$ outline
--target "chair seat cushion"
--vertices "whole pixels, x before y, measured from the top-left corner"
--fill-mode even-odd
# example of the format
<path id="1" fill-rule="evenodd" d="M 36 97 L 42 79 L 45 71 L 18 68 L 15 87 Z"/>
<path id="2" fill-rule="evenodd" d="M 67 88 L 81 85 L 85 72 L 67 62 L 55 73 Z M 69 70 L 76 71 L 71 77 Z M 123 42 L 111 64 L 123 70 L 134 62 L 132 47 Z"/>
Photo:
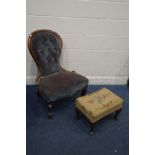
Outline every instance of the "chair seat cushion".
<path id="1" fill-rule="evenodd" d="M 48 102 L 52 102 L 58 99 L 62 99 L 62 98 L 71 96 L 82 89 L 88 85 L 88 79 L 74 72 L 71 72 L 67 71 L 65 72 L 52 74 L 48 76 L 42 77 L 40 79 L 39 86 L 39 90 L 42 97 Z"/>
<path id="2" fill-rule="evenodd" d="M 123 101 L 121 98 L 109 90 L 105 88 L 104 88 L 97 91 L 85 96 L 77 98 L 76 103 L 76 108 L 79 110 L 93 123 L 99 120 L 105 116 L 120 109 L 121 109 Z"/>

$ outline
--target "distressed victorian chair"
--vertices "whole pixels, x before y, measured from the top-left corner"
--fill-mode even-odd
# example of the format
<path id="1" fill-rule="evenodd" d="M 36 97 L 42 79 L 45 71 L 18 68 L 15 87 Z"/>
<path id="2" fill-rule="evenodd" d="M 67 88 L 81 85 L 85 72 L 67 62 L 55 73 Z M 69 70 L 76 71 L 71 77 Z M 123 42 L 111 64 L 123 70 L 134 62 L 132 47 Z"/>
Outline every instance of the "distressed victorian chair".
<path id="1" fill-rule="evenodd" d="M 31 33 L 28 39 L 28 46 L 30 53 L 32 56 L 36 64 L 38 69 L 38 73 L 36 77 L 37 95 L 42 97 L 47 103 L 48 107 L 48 117 L 50 118 L 52 117 L 54 105 L 56 101 L 64 98 L 69 97 L 77 93 L 77 92 L 81 92 L 81 95 L 85 95 L 88 84 L 88 79 L 85 77 L 78 74 L 73 71 L 68 71 L 62 68 L 60 64 L 60 56 L 63 43 L 61 38 L 57 33 L 52 31 L 53 30 L 38 30 Z"/>

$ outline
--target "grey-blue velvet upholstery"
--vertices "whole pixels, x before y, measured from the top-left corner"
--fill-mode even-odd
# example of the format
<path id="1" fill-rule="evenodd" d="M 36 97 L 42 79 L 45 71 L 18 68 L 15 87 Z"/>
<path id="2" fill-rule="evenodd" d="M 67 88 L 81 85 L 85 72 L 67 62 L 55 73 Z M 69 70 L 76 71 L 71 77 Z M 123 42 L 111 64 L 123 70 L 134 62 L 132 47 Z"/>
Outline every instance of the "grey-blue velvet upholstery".
<path id="1" fill-rule="evenodd" d="M 32 38 L 32 50 L 33 54 L 36 58 L 39 67 L 40 73 L 40 75 L 43 76 L 51 74 L 57 72 L 62 72 L 62 69 L 59 62 L 59 58 L 61 53 L 61 44 L 59 39 L 56 35 L 51 33 L 52 32 L 37 32 Z"/>
<path id="2" fill-rule="evenodd" d="M 59 36 L 58 36 L 50 31 L 42 31 L 35 33 L 31 38 L 31 53 L 37 64 L 41 77 L 39 83 L 39 91 L 41 96 L 48 102 L 53 102 L 60 99 L 74 95 L 76 92 L 80 91 L 86 87 L 87 87 L 88 83 L 88 79 L 85 77 L 78 74 L 74 72 L 67 71 L 63 69 L 62 68 L 60 64 L 60 57 L 62 45 Z"/>
<path id="3" fill-rule="evenodd" d="M 45 77 L 43 77 L 40 79 L 40 83 L 39 87 L 40 93 L 41 93 L 43 98 L 48 102 L 52 101 L 52 102 L 62 98 L 69 97 L 73 95 L 77 92 L 81 90 L 88 85 L 88 80 L 84 77 L 74 72 L 65 71 L 67 72 L 53 74 Z"/>

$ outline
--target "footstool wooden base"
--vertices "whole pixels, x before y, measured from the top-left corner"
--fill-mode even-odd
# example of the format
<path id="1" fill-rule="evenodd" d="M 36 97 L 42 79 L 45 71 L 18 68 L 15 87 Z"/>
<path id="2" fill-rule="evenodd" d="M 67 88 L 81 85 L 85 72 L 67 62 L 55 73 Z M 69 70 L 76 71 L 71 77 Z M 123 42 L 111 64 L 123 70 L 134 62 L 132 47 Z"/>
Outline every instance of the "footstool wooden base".
<path id="1" fill-rule="evenodd" d="M 92 135 L 94 134 L 94 130 L 96 123 L 104 117 L 110 114 L 115 112 L 114 119 L 117 119 L 119 113 L 121 112 L 122 108 L 123 100 L 118 96 L 109 90 L 105 88 L 102 89 L 97 91 L 82 97 L 77 98 L 76 101 L 76 115 L 78 120 L 80 116 L 80 114 L 83 114 L 88 120 L 90 124 L 90 134 Z"/>

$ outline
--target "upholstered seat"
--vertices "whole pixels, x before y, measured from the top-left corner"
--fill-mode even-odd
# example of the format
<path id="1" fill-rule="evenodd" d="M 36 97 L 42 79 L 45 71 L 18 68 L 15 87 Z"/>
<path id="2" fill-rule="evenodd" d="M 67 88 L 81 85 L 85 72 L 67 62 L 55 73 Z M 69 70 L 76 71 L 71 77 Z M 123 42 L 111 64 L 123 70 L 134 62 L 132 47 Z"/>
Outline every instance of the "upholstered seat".
<path id="1" fill-rule="evenodd" d="M 71 72 L 67 71 L 59 74 L 58 73 L 52 74 L 51 75 L 40 78 L 39 89 L 40 93 L 42 94 L 46 101 L 51 102 L 53 102 L 57 100 L 65 97 L 69 97 L 71 96 L 82 89 L 87 85 L 88 85 L 88 80 L 84 77 L 74 72 Z"/>
<path id="2" fill-rule="evenodd" d="M 86 91 L 86 89 L 88 85 L 88 79 L 85 77 L 78 74 L 74 72 L 67 71 L 61 67 L 60 62 L 60 56 L 62 48 L 63 43 L 61 38 L 57 33 L 50 30 L 38 30 L 31 33 L 28 39 L 28 47 L 31 54 L 36 64 L 38 69 L 38 73 L 36 79 L 37 90 L 37 94 L 45 99 L 45 100 L 48 104 L 48 114 L 50 118 L 52 115 L 53 107 L 55 103 L 53 103 L 57 100 L 65 98 L 71 96 L 80 91 L 81 91 L 82 96 Z"/>

